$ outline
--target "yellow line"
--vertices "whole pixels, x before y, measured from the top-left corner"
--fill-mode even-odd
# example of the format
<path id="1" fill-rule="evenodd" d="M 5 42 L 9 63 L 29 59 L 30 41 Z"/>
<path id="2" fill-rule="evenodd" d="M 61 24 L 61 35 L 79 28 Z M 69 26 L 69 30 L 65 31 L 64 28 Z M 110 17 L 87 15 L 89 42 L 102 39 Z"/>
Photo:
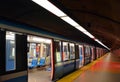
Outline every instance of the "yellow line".
<path id="1" fill-rule="evenodd" d="M 95 64 L 97 64 L 95 63 L 99 61 L 107 55 L 108 54 L 105 54 L 105 55 L 100 58 L 99 58 L 96 60 L 85 66 L 70 74 L 57 81 L 58 82 L 73 82 L 73 80 L 74 80 L 78 77 L 84 72 L 89 69 L 89 68 Z"/>

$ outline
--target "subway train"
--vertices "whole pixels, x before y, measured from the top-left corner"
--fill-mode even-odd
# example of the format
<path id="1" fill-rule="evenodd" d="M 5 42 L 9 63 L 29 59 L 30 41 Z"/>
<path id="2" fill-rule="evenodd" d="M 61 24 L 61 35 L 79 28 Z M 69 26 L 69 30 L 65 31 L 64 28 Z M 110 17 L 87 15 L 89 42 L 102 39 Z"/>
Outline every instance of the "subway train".
<path id="1" fill-rule="evenodd" d="M 41 82 L 49 82 L 53 81 L 54 82 L 66 75 L 78 69 L 104 55 L 107 51 L 105 48 L 101 48 L 90 44 L 78 42 L 71 40 L 68 39 L 64 37 L 47 31 L 40 29 L 35 28 L 31 26 L 28 26 L 20 23 L 13 22 L 6 20 L 2 20 L 4 19 L 0 20 L 0 82 L 34 82 L 34 77 L 38 77 L 36 75 L 34 76 L 35 73 L 37 73 Z"/>

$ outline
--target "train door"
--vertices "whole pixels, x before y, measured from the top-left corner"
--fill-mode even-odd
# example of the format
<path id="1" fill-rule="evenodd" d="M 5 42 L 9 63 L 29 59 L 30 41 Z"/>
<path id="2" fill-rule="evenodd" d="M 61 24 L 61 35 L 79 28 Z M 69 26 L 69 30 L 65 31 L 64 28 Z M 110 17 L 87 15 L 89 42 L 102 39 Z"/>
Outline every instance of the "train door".
<path id="1" fill-rule="evenodd" d="M 76 69 L 79 69 L 80 62 L 79 51 L 79 45 L 77 43 L 75 46 L 75 56 L 76 64 L 75 65 Z"/>
<path id="2" fill-rule="evenodd" d="M 0 82 L 5 81 L 1 78 L 4 76 L 5 70 L 5 33 L 6 35 L 5 31 L 0 30 Z"/>
<path id="3" fill-rule="evenodd" d="M 59 40 L 55 40 L 53 41 L 54 47 L 53 46 L 54 54 L 54 66 L 55 64 L 54 75 L 53 80 L 55 80 L 62 77 L 64 73 L 63 70 L 64 66 L 63 68 L 63 62 L 62 49 L 62 42 Z"/>
<path id="4" fill-rule="evenodd" d="M 52 69 L 51 64 L 52 66 L 51 60 L 52 62 L 51 58 L 52 48 L 51 49 L 52 44 L 52 40 L 50 39 L 39 37 L 30 35 L 29 34 L 27 38 L 28 42 L 27 46 L 28 48 L 27 56 L 28 62 L 28 82 L 51 82 L 51 73 Z"/>
<path id="5" fill-rule="evenodd" d="M 0 82 L 21 82 L 22 79 L 22 82 L 27 82 L 27 59 L 26 59 L 27 57 L 26 52 L 27 54 L 26 50 L 27 50 L 26 44 L 27 46 L 27 40 L 26 35 L 23 35 L 25 34 L 9 31 L 4 31 L 0 32 L 1 33 L 3 33 L 0 36 L 1 36 L 0 39 L 0 44 L 3 46 L 0 46 L 0 50 L 3 50 L 1 51 L 0 52 L 0 54 L 2 54 L 0 58 L 3 58 L 1 59 L 0 60 L 3 60 L 0 63 L 3 63 L 1 64 L 0 64 L 2 67 L 0 69 L 1 74 L 0 75 L 1 75 L 0 78 Z"/>
<path id="6" fill-rule="evenodd" d="M 86 45 L 85 48 L 85 65 L 91 62 L 91 51 L 90 46 Z"/>
<path id="7" fill-rule="evenodd" d="M 81 45 L 79 45 L 79 58 L 80 60 L 79 67 L 82 67 L 84 63 L 84 57 L 83 46 Z"/>
<path id="8" fill-rule="evenodd" d="M 97 48 L 95 46 L 94 51 L 95 55 L 95 59 L 94 60 L 98 59 L 97 58 Z"/>
<path id="9" fill-rule="evenodd" d="M 91 57 L 92 60 L 91 61 L 95 60 L 95 48 L 94 47 L 90 48 L 92 49 L 92 59 Z"/>
<path id="10" fill-rule="evenodd" d="M 99 50 L 100 49 L 96 48 L 96 58 L 99 58 Z"/>
<path id="11" fill-rule="evenodd" d="M 100 48 L 100 57 L 103 55 L 102 50 L 102 48 Z"/>

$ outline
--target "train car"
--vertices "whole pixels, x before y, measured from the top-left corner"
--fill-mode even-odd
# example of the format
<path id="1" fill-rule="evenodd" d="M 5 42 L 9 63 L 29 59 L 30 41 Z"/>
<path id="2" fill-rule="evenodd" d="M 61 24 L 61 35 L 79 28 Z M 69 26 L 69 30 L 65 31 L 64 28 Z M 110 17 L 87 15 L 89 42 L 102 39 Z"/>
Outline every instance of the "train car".
<path id="1" fill-rule="evenodd" d="M 95 48 L 94 46 L 90 47 L 90 46 L 83 43 L 78 42 L 68 39 L 67 38 L 60 35 L 55 34 L 44 30 L 35 28 L 31 26 L 16 23 L 4 20 L 0 20 L 0 44 L 0 82 L 30 82 L 36 80 L 33 78 L 39 78 L 42 82 L 46 82 L 55 81 L 68 74 L 78 69 L 94 60 L 95 60 Z M 98 50 L 97 48 L 97 52 L 98 54 Z"/>

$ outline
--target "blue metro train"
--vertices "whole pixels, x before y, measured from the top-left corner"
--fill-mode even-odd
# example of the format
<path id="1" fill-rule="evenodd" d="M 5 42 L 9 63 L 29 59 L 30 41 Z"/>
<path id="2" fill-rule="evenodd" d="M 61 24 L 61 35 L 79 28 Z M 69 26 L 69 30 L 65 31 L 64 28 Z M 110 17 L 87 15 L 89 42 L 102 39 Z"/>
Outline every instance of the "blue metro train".
<path id="1" fill-rule="evenodd" d="M 32 79 L 31 75 L 34 74 L 30 71 L 38 71 L 39 75 L 39 78 L 43 79 L 43 75 L 46 79 L 49 78 L 50 81 L 55 81 L 68 74 L 76 70 L 100 57 L 104 55 L 107 51 L 106 49 L 102 48 L 89 44 L 78 42 L 71 40 L 68 39 L 62 36 L 45 31 L 44 30 L 35 28 L 21 24 L 18 24 L 13 22 L 2 20 L 0 20 L 0 66 L 0 82 L 28 82 Z M 50 77 L 45 77 L 44 75 L 45 72 Z"/>

